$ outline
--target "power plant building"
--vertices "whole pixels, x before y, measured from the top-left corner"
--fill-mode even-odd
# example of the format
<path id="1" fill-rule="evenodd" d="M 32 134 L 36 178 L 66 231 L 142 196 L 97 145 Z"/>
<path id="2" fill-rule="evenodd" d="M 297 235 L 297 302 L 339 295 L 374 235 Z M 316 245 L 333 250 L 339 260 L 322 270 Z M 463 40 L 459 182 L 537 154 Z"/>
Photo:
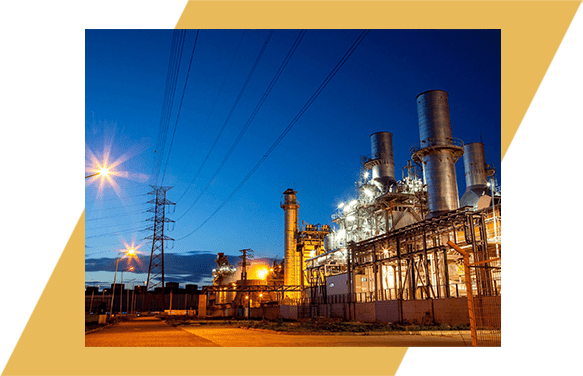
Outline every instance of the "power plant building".
<path id="1" fill-rule="evenodd" d="M 470 285 L 474 296 L 481 298 L 481 309 L 499 311 L 501 288 L 501 194 L 493 177 L 495 172 L 486 162 L 483 142 L 466 143 L 452 136 L 447 91 L 431 90 L 420 94 L 416 97 L 419 137 L 419 142 L 410 147 L 410 159 L 401 170 L 401 179 L 397 180 L 393 151 L 394 138 L 390 132 L 377 132 L 370 135 L 370 157 L 363 162 L 356 197 L 339 205 L 332 217 L 332 226 L 300 223 L 298 193 L 292 189 L 285 190 L 280 206 L 284 212 L 284 248 L 283 277 L 280 282 L 266 282 L 264 290 L 270 293 L 270 301 L 278 305 L 278 315 L 289 318 L 310 317 L 334 317 L 359 321 L 422 322 L 429 316 L 434 323 L 467 323 L 468 306 L 465 302 Z M 466 190 L 460 200 L 456 174 L 456 162 L 463 156 Z M 466 270 L 471 270 L 471 278 L 466 278 Z"/>

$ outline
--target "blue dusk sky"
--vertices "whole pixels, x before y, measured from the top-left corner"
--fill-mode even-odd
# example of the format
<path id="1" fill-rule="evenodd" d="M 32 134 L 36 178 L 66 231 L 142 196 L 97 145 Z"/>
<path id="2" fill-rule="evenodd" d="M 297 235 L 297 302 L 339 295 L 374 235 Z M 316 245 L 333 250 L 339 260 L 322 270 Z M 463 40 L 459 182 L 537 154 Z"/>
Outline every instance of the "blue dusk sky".
<path id="1" fill-rule="evenodd" d="M 176 240 L 165 247 L 166 281 L 207 284 L 217 251 L 226 253 L 232 265 L 236 264 L 240 249 L 252 248 L 257 258 L 284 257 L 282 194 L 287 188 L 295 188 L 300 205 L 299 218 L 308 223 L 331 224 L 331 216 L 339 203 L 355 197 L 355 182 L 360 176 L 360 156 L 370 156 L 370 134 L 380 131 L 392 132 L 396 178 L 402 178 L 402 168 L 410 157 L 410 147 L 419 141 L 416 96 L 424 91 L 437 89 L 448 91 L 452 134 L 466 143 L 484 141 L 487 163 L 493 164 L 500 184 L 501 146 L 501 35 L 500 30 L 372 30 L 361 39 L 362 30 L 250 30 L 86 30 L 86 176 L 94 172 L 95 160 L 113 165 L 113 184 L 98 177 L 86 179 L 86 284 L 112 284 L 116 255 L 133 242 L 141 253 L 135 272 L 125 272 L 124 283 L 142 283 L 146 279 L 151 245 L 147 240 L 151 205 L 150 185 L 170 186 L 167 199 L 176 203 L 175 212 L 167 216 L 176 221 L 166 234 Z M 466 191 L 462 158 L 456 164 L 459 197 Z M 353 51 L 330 79 L 330 75 L 348 51 Z M 120 264 L 120 271 L 127 267 L 125 258 Z"/>

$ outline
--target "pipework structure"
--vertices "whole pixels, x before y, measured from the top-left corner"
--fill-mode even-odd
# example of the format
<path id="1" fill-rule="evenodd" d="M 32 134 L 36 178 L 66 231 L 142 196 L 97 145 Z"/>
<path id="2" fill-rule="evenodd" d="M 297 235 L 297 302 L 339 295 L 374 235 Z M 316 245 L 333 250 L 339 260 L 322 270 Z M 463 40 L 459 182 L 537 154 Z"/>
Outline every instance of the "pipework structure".
<path id="1" fill-rule="evenodd" d="M 424 180 L 427 186 L 429 216 L 433 217 L 449 211 L 456 210 L 459 206 L 459 202 L 455 163 L 464 154 L 463 141 L 452 138 L 448 99 L 448 93 L 440 90 L 430 90 L 417 95 L 417 106 L 420 141 L 411 148 L 412 160 L 423 167 Z"/>
<path id="2" fill-rule="evenodd" d="M 478 276 L 477 287 L 482 295 L 491 296 L 500 294 L 500 280 L 491 272 L 500 266 L 497 262 L 487 263 L 498 256 L 495 244 L 487 240 L 495 238 L 494 224 L 490 219 L 495 217 L 491 207 L 479 212 L 463 209 L 459 209 L 437 217 L 433 217 L 381 236 L 358 243 L 353 243 L 348 247 L 353 261 L 349 273 L 353 278 L 354 290 L 360 292 L 355 295 L 355 302 L 396 299 L 404 300 L 448 298 L 467 295 L 459 265 L 462 261 L 457 253 L 446 244 L 450 240 L 471 252 L 472 262 L 483 262 L 483 270 Z"/>
<path id="3" fill-rule="evenodd" d="M 327 237 L 328 249 L 339 249 L 346 248 L 349 242 L 357 242 L 389 232 L 393 230 L 421 220 L 427 211 L 425 189 L 416 168 L 410 162 L 403 169 L 403 178 L 396 182 L 393 155 L 392 134 L 388 132 L 379 132 L 371 134 L 371 157 L 364 160 L 362 165 L 361 178 L 358 188 L 358 196 L 349 202 L 339 204 L 337 212 L 332 216 L 333 222 L 339 227 Z"/>
<path id="4" fill-rule="evenodd" d="M 487 181 L 494 173 L 493 167 L 485 164 L 483 143 L 465 143 L 452 137 L 449 115 L 448 93 L 434 89 L 416 96 L 421 141 L 411 148 L 413 164 L 409 161 L 403 168 L 403 178 L 396 182 L 394 171 L 392 136 L 389 132 L 379 132 L 371 134 L 371 157 L 364 159 L 356 198 L 346 203 L 341 203 L 332 218 L 336 226 L 326 238 L 326 251 L 307 260 L 306 266 L 311 294 L 304 295 L 312 302 L 353 304 L 385 300 L 398 300 L 437 299 L 467 296 L 461 256 L 447 245 L 450 240 L 470 253 L 470 261 L 479 265 L 474 277 L 474 294 L 497 297 L 501 292 L 500 266 L 501 246 L 501 193 L 495 189 L 495 181 Z M 471 205 L 459 205 L 455 163 L 464 154 L 468 198 L 475 199 Z M 338 289 L 336 285 L 348 285 L 347 290 Z M 423 169 L 423 181 L 420 177 L 418 166 Z M 352 306 L 352 320 L 356 314 Z"/>

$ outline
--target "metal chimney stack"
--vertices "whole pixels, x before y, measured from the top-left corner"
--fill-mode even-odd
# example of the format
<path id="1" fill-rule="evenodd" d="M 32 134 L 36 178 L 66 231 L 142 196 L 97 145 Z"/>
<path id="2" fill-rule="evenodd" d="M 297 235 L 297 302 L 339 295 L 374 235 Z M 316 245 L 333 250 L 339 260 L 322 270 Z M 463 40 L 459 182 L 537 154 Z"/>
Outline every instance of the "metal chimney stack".
<path id="1" fill-rule="evenodd" d="M 284 192 L 284 202 L 280 205 L 283 210 L 284 208 L 284 248 L 285 252 L 284 279 L 284 285 L 293 285 L 297 286 L 301 284 L 300 276 L 301 278 L 300 269 L 301 262 L 300 255 L 296 250 L 296 238 L 298 214 L 299 205 L 296 199 L 296 194 L 297 192 L 290 188 Z M 294 294 L 286 294 L 290 296 Z"/>
<path id="2" fill-rule="evenodd" d="M 395 175 L 392 134 L 388 132 L 377 132 L 370 135 L 371 147 L 371 159 L 367 160 L 364 166 L 365 169 L 372 171 L 372 180 L 384 191 L 389 187 L 396 182 Z"/>
<path id="3" fill-rule="evenodd" d="M 460 206 L 470 206 L 475 207 L 482 196 L 492 196 L 487 184 L 487 177 L 493 175 L 494 169 L 486 164 L 485 159 L 484 144 L 480 142 L 465 144 L 464 147 L 464 157 L 463 155 L 466 187 L 466 191 L 460 201 Z M 489 205 L 489 197 L 488 197 L 488 203 L 484 203 L 484 205 Z"/>
<path id="4" fill-rule="evenodd" d="M 455 166 L 456 161 L 464 154 L 463 141 L 452 138 L 448 100 L 448 93 L 440 90 L 432 90 L 421 93 L 416 98 L 417 102 L 420 142 L 412 147 L 412 159 L 423 167 L 424 179 L 427 186 L 429 218 L 459 208 L 459 202 Z"/>
<path id="5" fill-rule="evenodd" d="M 487 186 L 487 177 L 486 172 L 487 166 L 485 162 L 485 155 L 483 143 L 480 142 L 476 143 L 471 143 L 464 145 L 464 153 L 463 160 L 464 164 L 466 188 L 478 187 L 483 188 Z"/>

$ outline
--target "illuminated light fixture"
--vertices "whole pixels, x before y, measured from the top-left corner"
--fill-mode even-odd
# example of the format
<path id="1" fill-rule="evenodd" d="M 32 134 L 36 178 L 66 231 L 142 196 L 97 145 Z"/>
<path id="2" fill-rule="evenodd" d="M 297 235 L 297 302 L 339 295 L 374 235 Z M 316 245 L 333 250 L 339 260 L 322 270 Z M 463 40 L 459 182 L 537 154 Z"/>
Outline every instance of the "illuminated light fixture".
<path id="1" fill-rule="evenodd" d="M 256 271 L 257 275 L 259 278 L 260 279 L 265 279 L 268 273 L 268 269 L 264 268 L 262 268 Z"/>
<path id="2" fill-rule="evenodd" d="M 344 207 L 344 203 L 340 203 L 338 206 L 338 209 L 340 209 Z"/>

